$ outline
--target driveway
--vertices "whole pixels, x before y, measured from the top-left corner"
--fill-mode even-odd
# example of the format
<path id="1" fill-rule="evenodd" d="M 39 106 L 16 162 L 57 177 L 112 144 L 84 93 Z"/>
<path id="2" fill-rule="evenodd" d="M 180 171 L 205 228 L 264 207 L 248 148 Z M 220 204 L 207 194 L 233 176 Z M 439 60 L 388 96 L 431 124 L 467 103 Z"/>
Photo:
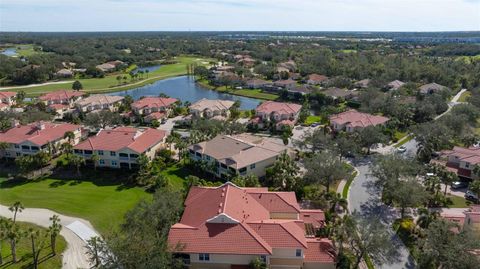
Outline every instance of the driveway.
<path id="1" fill-rule="evenodd" d="M 167 123 L 161 124 L 158 128 L 159 130 L 163 130 L 167 132 L 167 134 L 168 136 L 171 132 L 174 126 L 176 121 L 180 120 L 184 117 L 182 116 L 178 116 L 173 118 L 168 118 L 166 122 Z"/>
<path id="2" fill-rule="evenodd" d="M 375 266 L 376 268 L 387 269 L 392 269 L 415 268 L 415 264 L 413 259 L 410 255 L 408 250 L 400 239 L 396 236 L 395 232 L 391 229 L 393 223 L 395 219 L 399 218 L 399 212 L 393 208 L 387 206 L 381 202 L 381 191 L 373 185 L 375 180 L 370 174 L 371 159 L 365 159 L 354 163 L 359 173 L 352 183 L 348 199 L 349 209 L 351 213 L 356 212 L 362 217 L 370 219 L 378 219 L 387 227 L 389 232 L 391 235 L 391 241 L 397 252 L 397 254 L 394 260 L 384 264 Z"/>
<path id="3" fill-rule="evenodd" d="M 17 220 L 19 221 L 32 223 L 47 228 L 51 223 L 49 218 L 55 215 L 59 216 L 62 229 L 60 233 L 65 239 L 67 243 L 67 249 L 61 254 L 63 266 L 61 267 L 65 269 L 90 268 L 93 266 L 88 262 L 88 258 L 85 253 L 86 242 L 79 237 L 79 235 L 83 237 L 82 234 L 86 234 L 90 235 L 83 239 L 88 239 L 93 235 L 98 235 L 99 233 L 95 231 L 92 225 L 87 221 L 83 219 L 62 215 L 48 209 L 30 208 L 26 208 L 22 212 L 17 214 Z M 8 218 L 13 218 L 13 213 L 6 206 L 0 205 L 0 216 Z"/>

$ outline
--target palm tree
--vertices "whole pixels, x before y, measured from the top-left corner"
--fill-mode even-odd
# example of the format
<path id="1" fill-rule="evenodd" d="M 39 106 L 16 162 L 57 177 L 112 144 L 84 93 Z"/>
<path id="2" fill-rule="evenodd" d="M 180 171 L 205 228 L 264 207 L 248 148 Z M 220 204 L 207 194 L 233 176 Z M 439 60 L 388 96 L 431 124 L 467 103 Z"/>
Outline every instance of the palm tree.
<path id="1" fill-rule="evenodd" d="M 38 268 L 40 253 L 43 248 L 45 242 L 43 239 L 39 246 L 36 245 L 36 241 L 40 238 L 41 234 L 40 231 L 33 228 L 29 228 L 28 233 L 29 238 L 30 236 L 32 250 L 33 266 L 34 269 Z"/>
<path id="2" fill-rule="evenodd" d="M 148 69 L 146 70 L 145 71 L 145 72 L 147 76 L 147 79 L 150 71 Z"/>
<path id="3" fill-rule="evenodd" d="M 118 75 L 116 78 L 116 79 L 118 83 L 119 86 L 121 84 L 122 76 Z"/>
<path id="4" fill-rule="evenodd" d="M 71 143 L 73 142 L 75 138 L 75 134 L 71 131 L 67 131 L 66 133 L 65 131 L 64 138 L 65 140 L 66 138 L 68 142 Z"/>
<path id="5" fill-rule="evenodd" d="M 70 156 L 70 155 L 73 151 L 73 145 L 67 142 L 66 142 L 61 145 L 61 150 L 66 153 L 67 157 Z"/>
<path id="6" fill-rule="evenodd" d="M 124 84 L 127 83 L 127 79 L 128 79 L 126 75 L 123 76 Z"/>
<path id="7" fill-rule="evenodd" d="M 0 217 L 0 265 L 4 264 L 3 263 L 2 248 L 1 250 L 2 245 L 2 241 L 5 239 L 7 239 L 7 227 L 6 222 L 8 222 L 4 219 L 1 219 Z"/>
<path id="8" fill-rule="evenodd" d="M 419 208 L 417 211 L 417 212 L 419 216 L 417 220 L 417 225 L 422 228 L 425 229 L 427 229 L 431 222 L 432 223 L 439 215 L 439 213 L 434 211 L 431 211 L 427 208 Z"/>
<path id="9" fill-rule="evenodd" d="M 7 231 L 6 237 L 10 242 L 12 261 L 14 263 L 18 262 L 17 261 L 16 249 L 16 245 L 23 236 L 23 232 L 20 229 L 15 223 L 11 221 L 7 221 L 6 227 Z"/>
<path id="10" fill-rule="evenodd" d="M 4 151 L 8 149 L 10 146 L 10 144 L 5 142 L 0 142 L 0 151 Z"/>
<path id="11" fill-rule="evenodd" d="M 51 242 L 50 243 L 53 256 L 54 255 L 56 255 L 56 240 L 62 228 L 62 226 L 60 223 L 60 219 L 58 215 L 52 215 L 54 216 L 50 217 L 50 221 L 52 221 L 52 223 L 49 227 L 48 232 L 49 230 L 50 238 Z"/>
<path id="12" fill-rule="evenodd" d="M 97 171 L 97 166 L 98 162 L 100 159 L 100 157 L 96 154 L 94 153 L 93 155 L 92 153 L 91 160 L 93 163 L 94 167 L 94 171 Z"/>
<path id="13" fill-rule="evenodd" d="M 83 157 L 75 155 L 71 155 L 68 160 L 70 164 L 76 168 L 77 175 L 80 176 L 80 167 L 85 164 L 85 159 Z"/>
<path id="14" fill-rule="evenodd" d="M 16 201 L 13 205 L 9 207 L 9 210 L 14 213 L 13 222 L 13 224 L 15 224 L 17 215 L 18 212 L 22 212 L 25 208 L 24 207 L 20 201 Z"/>

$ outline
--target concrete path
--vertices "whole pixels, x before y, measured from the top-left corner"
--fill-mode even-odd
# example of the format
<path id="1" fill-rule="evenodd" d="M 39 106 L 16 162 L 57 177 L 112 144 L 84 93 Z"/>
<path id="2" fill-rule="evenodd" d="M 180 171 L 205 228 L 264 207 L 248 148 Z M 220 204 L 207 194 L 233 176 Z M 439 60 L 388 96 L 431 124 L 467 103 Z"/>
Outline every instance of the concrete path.
<path id="1" fill-rule="evenodd" d="M 73 223 L 81 223 L 90 234 L 99 234 L 88 221 L 78 218 L 62 215 L 48 209 L 30 208 L 26 208 L 22 212 L 17 214 L 17 221 L 28 222 L 47 228 L 51 223 L 49 218 L 55 215 L 59 216 L 61 225 L 63 226 L 60 233 L 65 239 L 67 243 L 67 247 L 62 256 L 62 260 L 63 264 L 62 268 L 67 269 L 87 268 L 91 268 L 92 266 L 88 261 L 87 255 L 85 253 L 86 242 L 79 237 L 75 232 L 79 233 L 81 231 L 72 231 L 67 226 Z M 0 205 L 0 216 L 8 218 L 13 218 L 13 212 L 9 211 L 7 206 Z"/>
<path id="2" fill-rule="evenodd" d="M 49 82 L 37 84 L 32 84 L 20 86 L 1 87 L 0 86 L 0 91 L 5 90 L 17 89 L 30 88 L 42 86 L 58 84 L 66 84 L 70 83 L 70 84 L 74 82 L 73 80 L 71 81 L 65 81 Z"/>

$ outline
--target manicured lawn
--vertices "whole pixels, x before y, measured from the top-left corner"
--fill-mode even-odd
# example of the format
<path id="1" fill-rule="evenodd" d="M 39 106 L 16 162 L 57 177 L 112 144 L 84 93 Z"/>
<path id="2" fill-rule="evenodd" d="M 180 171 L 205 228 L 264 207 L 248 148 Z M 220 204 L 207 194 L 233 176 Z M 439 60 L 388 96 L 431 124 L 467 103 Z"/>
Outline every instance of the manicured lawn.
<path id="1" fill-rule="evenodd" d="M 230 93 L 241 96 L 254 98 L 266 100 L 276 100 L 278 97 L 279 96 L 274 94 L 268 93 L 266 93 L 259 89 L 243 89 L 239 90 L 235 90 L 230 92 Z"/>
<path id="2" fill-rule="evenodd" d="M 413 137 L 411 134 L 410 136 L 404 137 L 403 140 L 402 140 L 393 146 L 396 148 L 397 148 L 401 146 L 413 139 Z"/>
<path id="3" fill-rule="evenodd" d="M 394 136 L 397 140 L 398 141 L 404 137 L 409 133 L 407 132 L 401 132 L 397 130 L 396 130 L 394 134 Z"/>
<path id="4" fill-rule="evenodd" d="M 11 252 L 9 244 L 3 240 L 2 245 L 1 254 L 4 259 L 4 264 L 0 265 L 0 268 L 7 269 L 33 268 L 32 263 L 31 243 L 30 238 L 23 237 L 17 244 L 17 252 L 16 252 L 18 261 L 14 265 L 11 261 Z M 50 241 L 48 237 L 43 249 L 40 253 L 40 260 L 39 269 L 56 269 L 62 267 L 62 258 L 60 254 L 66 249 L 66 241 L 60 234 L 57 238 L 57 243 L 56 247 L 57 255 L 53 257 L 51 254 Z M 37 230 L 41 230 L 46 233 L 46 229 L 29 223 L 17 222 L 17 223 L 23 231 L 28 231 L 29 228 L 33 228 Z"/>
<path id="5" fill-rule="evenodd" d="M 180 164 L 176 164 L 170 167 L 169 167 L 163 171 L 162 170 L 162 174 L 166 176 L 169 180 L 169 184 L 176 189 L 180 190 L 183 189 L 184 185 L 183 184 L 186 177 L 192 174 L 193 173 L 189 172 L 187 168 Z"/>
<path id="6" fill-rule="evenodd" d="M 468 91 L 466 91 L 459 97 L 458 102 L 467 102 L 467 100 L 471 95 L 472 94 Z"/>
<path id="7" fill-rule="evenodd" d="M 201 65 L 205 59 L 184 56 L 175 58 L 179 63 L 165 65 L 158 69 L 149 73 L 148 78 L 145 75 L 143 80 L 133 82 L 130 86 L 129 84 L 123 85 L 118 85 L 118 82 L 116 78 L 118 74 L 109 75 L 103 78 L 78 79 L 83 84 L 84 91 L 92 93 L 100 93 L 113 92 L 130 89 L 148 84 L 161 79 L 187 74 L 187 65 L 195 63 Z M 12 91 L 18 91 L 22 90 L 26 92 L 27 96 L 37 96 L 46 92 L 64 89 L 71 89 L 71 83 L 66 83 L 64 84 L 54 84 L 28 88 L 17 88 Z"/>
<path id="8" fill-rule="evenodd" d="M 124 214 L 142 199 L 149 199 L 150 195 L 141 188 L 134 187 L 130 188 L 123 185 L 98 180 L 94 181 L 59 180 L 50 178 L 27 182 L 18 180 L 8 181 L 4 178 L 0 178 L 0 203 L 4 205 L 8 205 L 20 200 L 26 207 L 46 208 L 64 214 L 84 218 L 90 221 L 94 227 L 103 233 L 115 227 L 121 223 Z"/>
<path id="9" fill-rule="evenodd" d="M 311 115 L 306 118 L 305 123 L 306 125 L 310 125 L 314 123 L 318 123 L 321 122 L 322 119 L 321 116 L 320 116 Z"/>
<path id="10" fill-rule="evenodd" d="M 469 203 L 470 204 L 464 197 L 455 196 L 451 195 L 447 195 L 448 199 L 450 199 L 451 203 L 449 206 L 451 208 L 465 208 L 469 207 Z"/>

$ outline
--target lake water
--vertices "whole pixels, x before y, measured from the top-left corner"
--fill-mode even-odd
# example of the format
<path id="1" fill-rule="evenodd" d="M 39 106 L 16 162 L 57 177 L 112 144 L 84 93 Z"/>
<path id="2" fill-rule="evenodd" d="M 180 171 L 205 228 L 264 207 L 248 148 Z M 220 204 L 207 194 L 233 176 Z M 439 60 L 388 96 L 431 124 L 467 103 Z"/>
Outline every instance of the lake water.
<path id="1" fill-rule="evenodd" d="M 15 48 L 8 48 L 4 50 L 0 53 L 7 56 L 15 56 L 17 53 Z"/>
<path id="2" fill-rule="evenodd" d="M 162 66 L 160 65 L 153 65 L 155 66 L 140 67 L 135 70 L 135 72 L 142 71 L 144 71 L 149 70 L 147 71 L 152 72 L 157 70 Z"/>
<path id="3" fill-rule="evenodd" d="M 194 78 L 189 76 L 182 76 L 158 81 L 151 84 L 121 92 L 109 93 L 109 95 L 118 95 L 122 96 L 129 95 L 135 100 L 136 100 L 144 96 L 158 96 L 161 92 L 171 97 L 179 99 L 183 102 L 188 101 L 192 103 L 204 98 L 209 99 L 218 99 L 235 101 L 239 100 L 241 103 L 240 109 L 245 110 L 250 110 L 256 108 L 261 101 L 262 100 L 251 98 L 238 96 L 225 93 L 222 93 L 204 88 L 195 83 Z"/>

